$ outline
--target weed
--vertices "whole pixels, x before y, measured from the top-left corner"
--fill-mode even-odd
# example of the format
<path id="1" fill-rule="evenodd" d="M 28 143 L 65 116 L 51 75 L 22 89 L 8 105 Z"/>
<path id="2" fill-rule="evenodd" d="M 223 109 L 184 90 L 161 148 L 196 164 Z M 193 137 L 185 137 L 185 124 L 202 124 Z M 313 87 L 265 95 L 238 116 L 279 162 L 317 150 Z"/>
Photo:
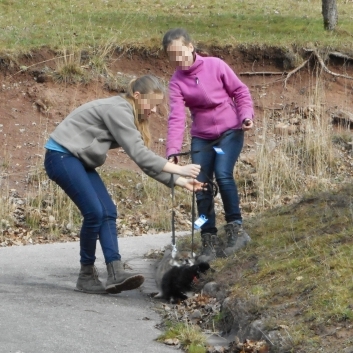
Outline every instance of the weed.
<path id="1" fill-rule="evenodd" d="M 168 339 L 178 339 L 182 347 L 189 353 L 206 353 L 205 345 L 207 340 L 205 335 L 201 331 L 199 327 L 185 323 L 177 323 L 175 324 L 169 323 L 169 327 L 160 337 L 159 335 L 158 341 L 163 342 Z"/>
<path id="2" fill-rule="evenodd" d="M 53 76 L 56 81 L 60 83 L 75 83 L 84 82 L 88 80 L 88 76 L 85 72 L 81 65 L 81 57 L 80 52 L 71 52 L 66 48 L 64 48 L 61 53 L 56 60 L 56 69 Z"/>

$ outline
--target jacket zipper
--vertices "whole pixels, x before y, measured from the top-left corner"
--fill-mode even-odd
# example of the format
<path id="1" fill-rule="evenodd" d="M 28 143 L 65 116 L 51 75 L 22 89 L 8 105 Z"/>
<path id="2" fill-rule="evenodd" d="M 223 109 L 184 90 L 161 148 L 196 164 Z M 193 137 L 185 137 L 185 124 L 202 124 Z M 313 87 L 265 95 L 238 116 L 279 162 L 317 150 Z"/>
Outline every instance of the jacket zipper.
<path id="1" fill-rule="evenodd" d="M 202 85 L 201 85 L 198 77 L 196 75 L 195 79 L 196 83 L 201 89 L 205 97 L 210 104 L 211 101 L 208 96 L 205 90 Z"/>

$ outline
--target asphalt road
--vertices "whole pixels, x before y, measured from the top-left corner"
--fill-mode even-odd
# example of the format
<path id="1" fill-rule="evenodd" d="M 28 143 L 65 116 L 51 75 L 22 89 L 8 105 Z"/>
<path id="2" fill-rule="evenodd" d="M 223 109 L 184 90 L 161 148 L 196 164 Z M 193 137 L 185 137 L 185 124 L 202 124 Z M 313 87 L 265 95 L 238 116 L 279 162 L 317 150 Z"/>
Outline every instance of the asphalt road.
<path id="1" fill-rule="evenodd" d="M 78 242 L 0 248 L 0 353 L 65 353 L 69 352 L 80 353 L 110 353 L 114 352 L 125 353 L 159 353 L 176 352 L 175 348 L 164 345 L 155 341 L 161 332 L 154 326 L 161 322 L 159 315 L 153 309 L 154 305 L 148 294 L 156 290 L 153 276 L 154 261 L 144 259 L 144 255 L 149 250 L 163 247 L 171 242 L 171 233 L 166 234 L 149 235 L 119 239 L 120 251 L 124 261 L 132 268 L 143 273 L 146 279 L 144 285 L 139 289 L 114 295 L 98 295 L 86 294 L 74 291 L 79 269 L 79 246 Z M 96 263 L 101 280 L 105 282 L 107 275 L 103 257 L 99 244 Z"/>

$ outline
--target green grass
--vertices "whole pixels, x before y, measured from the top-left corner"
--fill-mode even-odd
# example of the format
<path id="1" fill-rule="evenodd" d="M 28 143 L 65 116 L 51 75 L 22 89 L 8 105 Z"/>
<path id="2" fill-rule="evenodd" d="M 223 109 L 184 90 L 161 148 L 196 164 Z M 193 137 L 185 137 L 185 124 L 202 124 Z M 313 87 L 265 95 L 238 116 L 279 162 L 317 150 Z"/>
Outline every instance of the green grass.
<path id="1" fill-rule="evenodd" d="M 170 323 L 168 329 L 164 333 L 159 336 L 158 341 L 163 342 L 167 340 L 178 340 L 180 344 L 184 351 L 188 353 L 206 353 L 206 338 L 198 326 L 187 324 L 189 323 L 180 323 L 174 324 Z"/>
<path id="2" fill-rule="evenodd" d="M 253 320 L 260 317 L 265 318 L 270 331 L 281 325 L 286 325 L 290 339 L 287 343 L 294 351 L 317 352 L 317 347 L 323 347 L 325 338 L 317 333 L 316 328 L 324 327 L 328 329 L 336 327 L 349 327 L 353 322 L 352 300 L 353 242 L 351 235 L 353 231 L 353 186 L 345 185 L 339 190 L 306 195 L 301 202 L 287 207 L 278 208 L 258 215 L 247 223 L 247 229 L 253 240 L 251 245 L 230 259 L 216 261 L 214 266 L 217 270 L 214 279 L 232 293 L 233 303 L 243 300 Z M 346 346 L 342 339 L 341 344 L 342 351 Z"/>
<path id="3" fill-rule="evenodd" d="M 197 41 L 208 44 L 255 45 L 283 46 L 294 45 L 305 45 L 312 43 L 317 46 L 347 49 L 352 49 L 353 21 L 352 22 L 353 2 L 338 1 L 339 20 L 337 30 L 331 33 L 324 31 L 321 10 L 321 0 L 290 0 L 285 2 L 272 0 L 267 2 L 234 0 L 220 3 L 212 0 L 203 0 L 196 2 L 158 1 L 145 0 L 129 1 L 93 0 L 64 0 L 57 2 L 51 2 L 47 0 L 39 0 L 34 2 L 2 0 L 0 4 L 0 16 L 1 28 L 0 35 L 1 51 L 25 51 L 44 46 L 60 48 L 72 45 L 79 47 L 91 48 L 97 45 L 102 45 L 114 37 L 118 46 L 134 46 L 159 47 L 163 33 L 172 27 L 181 26 L 189 30 Z"/>

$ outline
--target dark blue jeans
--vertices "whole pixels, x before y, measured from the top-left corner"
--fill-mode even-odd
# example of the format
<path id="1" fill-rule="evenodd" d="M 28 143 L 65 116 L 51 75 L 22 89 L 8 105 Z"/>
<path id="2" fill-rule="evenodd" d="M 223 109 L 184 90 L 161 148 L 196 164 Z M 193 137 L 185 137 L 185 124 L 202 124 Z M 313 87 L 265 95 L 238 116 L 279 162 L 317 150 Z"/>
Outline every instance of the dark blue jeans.
<path id="1" fill-rule="evenodd" d="M 45 156 L 44 166 L 49 178 L 59 185 L 76 205 L 79 209 L 83 217 L 83 222 L 80 233 L 80 262 L 85 265 L 94 265 L 97 239 L 100 241 L 106 264 L 121 259 L 119 252 L 116 226 L 117 210 L 107 190 L 98 173 L 93 169 L 88 169 L 83 165 L 81 161 L 71 154 L 48 150 Z"/>
<path id="2" fill-rule="evenodd" d="M 225 219 L 227 223 L 235 221 L 242 222 L 241 212 L 239 206 L 239 199 L 237 187 L 234 179 L 233 172 L 235 165 L 243 146 L 244 140 L 244 134 L 243 130 L 230 130 L 225 133 L 225 137 L 213 146 L 221 148 L 224 154 L 218 154 L 210 144 L 216 140 L 207 140 L 195 137 L 192 138 L 191 148 L 192 154 L 192 162 L 201 165 L 201 171 L 197 179 L 203 182 L 208 182 L 213 180 L 213 174 L 215 177 L 223 203 L 225 215 Z M 217 233 L 215 212 L 212 191 L 204 191 L 196 192 L 197 207 L 199 215 L 205 215 L 208 220 L 201 228 L 201 234 L 208 233 Z"/>

